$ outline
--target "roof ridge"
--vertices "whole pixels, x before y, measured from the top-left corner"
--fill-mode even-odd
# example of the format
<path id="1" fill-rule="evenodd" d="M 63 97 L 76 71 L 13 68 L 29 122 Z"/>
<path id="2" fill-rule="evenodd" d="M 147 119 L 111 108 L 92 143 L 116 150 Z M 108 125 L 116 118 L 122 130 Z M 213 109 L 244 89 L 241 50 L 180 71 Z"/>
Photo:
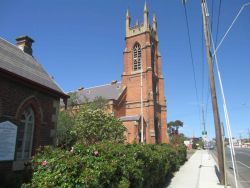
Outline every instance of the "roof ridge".
<path id="1" fill-rule="evenodd" d="M 89 88 L 84 88 L 84 90 L 88 90 L 91 89 L 105 86 L 111 85 L 113 84 L 108 83 L 110 84 L 104 84 L 96 86 L 88 87 Z M 78 89 L 70 91 L 66 92 L 69 93 L 76 92 L 77 90 Z M 122 82 L 120 81 L 115 84 L 112 85 L 120 84 Z"/>
<path id="2" fill-rule="evenodd" d="M 91 89 L 95 88 L 100 87 L 111 85 L 113 85 L 109 83 L 110 84 L 105 84 L 97 86 L 93 86 L 88 88 L 86 88 L 83 90 Z M 117 82 L 117 83 L 113 84 L 114 85 L 118 84 L 118 83 L 122 83 L 121 82 Z"/>
<path id="3" fill-rule="evenodd" d="M 35 62 L 37 66 L 42 67 L 42 66 L 37 60 L 34 56 L 31 55 L 26 53 L 22 50 L 19 48 L 14 44 L 1 37 L 0 38 L 1 40 L 5 42 L 12 47 L 13 47 L 18 50 L 18 52 L 22 53 L 23 55 L 29 58 L 32 58 Z M 14 52 L 9 52 L 12 53 Z"/>
<path id="4" fill-rule="evenodd" d="M 14 47 L 22 52 L 22 53 L 30 56 L 34 59 L 33 56 L 26 53 L 19 48 L 15 45 L 12 43 L 1 37 L 0 38 L 0 39 L 4 41 Z"/>
<path id="5" fill-rule="evenodd" d="M 57 92 L 63 93 L 64 95 L 64 92 L 57 82 L 53 79 L 52 80 L 51 76 L 36 59 L 32 56 L 24 52 L 12 43 L 1 37 L 0 38 L 0 58 L 1 56 L 0 61 L 1 62 L 0 67 L 1 68 L 14 74 L 31 81 L 36 82 L 36 83 L 51 89 Z"/>

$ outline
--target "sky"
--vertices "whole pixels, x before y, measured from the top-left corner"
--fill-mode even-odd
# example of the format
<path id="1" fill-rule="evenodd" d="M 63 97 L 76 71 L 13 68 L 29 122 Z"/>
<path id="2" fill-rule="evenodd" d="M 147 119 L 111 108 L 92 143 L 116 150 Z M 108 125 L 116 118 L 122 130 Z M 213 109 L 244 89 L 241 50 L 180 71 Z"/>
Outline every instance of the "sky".
<path id="1" fill-rule="evenodd" d="M 27 35 L 35 40 L 33 47 L 33 55 L 55 80 L 65 92 L 75 90 L 80 87 L 90 87 L 109 83 L 113 80 L 120 80 L 123 66 L 123 51 L 125 47 L 125 16 L 126 8 L 130 9 L 132 25 L 134 25 L 137 18 L 143 23 L 143 8 L 145 0 L 36 0 L 0 0 L 0 37 L 14 44 L 17 36 Z M 162 69 L 165 80 L 165 94 L 167 101 L 167 122 L 179 119 L 184 122 L 184 126 L 181 130 L 186 136 L 201 136 L 202 126 L 201 122 L 202 118 L 201 109 L 204 105 L 206 128 L 210 138 L 214 138 L 214 124 L 208 82 L 208 72 L 202 27 L 202 20 L 200 0 L 186 0 L 186 6 L 194 68 L 192 66 L 184 8 L 181 0 L 147 0 L 150 22 L 152 22 L 152 13 L 156 14 L 158 26 L 159 46 L 162 59 Z M 249 73 L 250 67 L 250 6 L 247 6 L 242 12 L 222 44 L 217 54 L 228 108 L 232 131 L 234 137 L 248 137 L 247 131 L 250 126 L 250 77 Z M 220 0 L 207 0 L 213 40 L 219 42 L 237 14 L 242 5 L 250 0 L 221 0 L 221 7 L 219 12 Z M 225 122 L 217 76 L 215 71 L 216 85 L 221 121 Z M 196 97 L 195 83 L 196 83 L 198 97 Z M 194 80 L 194 71 L 196 82 Z"/>

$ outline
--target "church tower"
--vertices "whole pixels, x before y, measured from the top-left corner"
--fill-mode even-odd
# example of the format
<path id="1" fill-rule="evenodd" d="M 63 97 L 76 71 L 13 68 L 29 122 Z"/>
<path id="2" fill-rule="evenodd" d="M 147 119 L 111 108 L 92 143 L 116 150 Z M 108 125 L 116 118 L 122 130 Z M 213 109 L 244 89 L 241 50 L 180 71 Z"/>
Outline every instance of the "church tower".
<path id="1" fill-rule="evenodd" d="M 153 14 L 152 27 L 149 23 L 149 15 L 147 6 L 145 2 L 143 14 L 144 18 L 143 24 L 136 21 L 135 26 L 131 26 L 130 12 L 127 9 L 126 16 L 126 31 L 124 55 L 124 64 L 121 83 L 123 88 L 126 88 L 126 93 L 124 102 L 122 106 L 124 110 L 120 110 L 119 116 L 128 117 L 138 117 L 143 118 L 144 142 L 149 143 L 168 143 L 166 116 L 167 111 L 166 104 L 166 100 L 164 96 L 164 79 L 162 75 L 161 56 L 158 48 L 157 23 L 156 16 Z M 135 123 L 123 122 L 132 135 L 128 140 L 130 143 L 133 139 L 138 142 L 140 141 L 141 133 L 141 123 L 137 124 L 138 128 L 134 130 Z M 141 113 L 141 109 L 143 109 L 143 113 Z M 141 88 L 141 81 L 142 83 L 142 91 Z M 140 99 L 142 94 L 142 100 Z"/>

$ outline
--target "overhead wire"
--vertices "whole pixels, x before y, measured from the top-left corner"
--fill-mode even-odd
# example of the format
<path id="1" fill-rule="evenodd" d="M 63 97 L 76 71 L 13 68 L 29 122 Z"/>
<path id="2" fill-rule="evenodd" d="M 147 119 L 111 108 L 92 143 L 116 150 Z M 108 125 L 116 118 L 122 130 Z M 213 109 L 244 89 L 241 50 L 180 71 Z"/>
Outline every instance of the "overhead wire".
<path id="1" fill-rule="evenodd" d="M 201 23 L 201 55 L 202 71 L 202 79 L 201 77 L 202 83 L 202 89 L 201 100 L 203 105 L 204 103 L 204 78 L 205 80 L 204 75 L 205 75 L 204 72 L 205 67 L 204 66 L 205 63 L 204 58 L 204 42 L 203 27 Z"/>
<path id="2" fill-rule="evenodd" d="M 219 0 L 218 14 L 217 18 L 216 29 L 216 38 L 215 47 L 217 44 L 217 42 L 219 30 L 220 21 L 221 9 L 221 4 L 222 0 Z M 211 33 L 213 32 L 213 28 L 214 12 L 214 1 L 212 0 L 211 7 L 211 22 L 210 27 L 211 25 L 210 29 L 211 27 Z M 210 89 L 208 84 L 207 94 L 207 98 L 205 108 L 206 109 L 205 112 L 205 123 L 206 121 L 208 109 L 208 105 L 207 107 L 208 104 L 210 95 L 209 94 Z M 214 67 L 214 58 L 211 60 L 213 60 L 212 63 Z M 208 78 L 208 83 L 209 83 L 209 79 Z"/>
<path id="3" fill-rule="evenodd" d="M 187 30 L 188 38 L 189 48 L 191 61 L 192 69 L 193 76 L 195 89 L 197 103 L 200 104 L 199 101 L 198 93 L 197 84 L 196 76 L 195 71 L 194 60 L 193 56 L 193 52 L 191 42 L 190 32 L 188 19 L 186 6 L 186 2 L 184 0 L 183 2 L 184 8 L 185 18 Z M 201 121 L 200 109 L 198 105 L 199 113 L 200 123 Z"/>
<path id="4" fill-rule="evenodd" d="M 217 46 L 217 42 L 219 29 L 220 19 L 221 10 L 221 6 L 222 0 L 219 0 L 219 7 L 217 21 L 216 33 L 216 37 L 215 40 L 216 38 L 215 43 L 215 48 Z M 212 33 L 212 29 L 211 27 L 211 31 Z"/>
<path id="5" fill-rule="evenodd" d="M 204 35 L 202 21 L 203 23 L 202 17 L 201 15 L 201 58 L 202 70 L 201 85 L 202 83 L 201 87 L 202 93 L 201 92 L 201 97 L 202 113 L 202 122 L 204 131 L 206 131 L 206 124 L 207 108 L 207 103 L 205 107 L 204 100 L 204 90 L 205 74 L 205 69 L 204 52 Z M 206 110 L 204 112 L 204 106 Z"/>
<path id="6" fill-rule="evenodd" d="M 209 78 L 208 80 L 207 84 L 208 82 L 207 89 L 207 94 L 206 98 L 205 111 L 205 123 L 207 123 L 207 119 L 208 109 L 208 104 L 210 97 L 209 93 L 210 94 L 209 90 L 210 92 L 209 82 Z"/>
<path id="7" fill-rule="evenodd" d="M 212 14 L 211 15 L 211 25 L 210 23 L 211 27 L 211 31 L 213 31 L 213 22 L 214 8 L 214 0 L 212 0 L 211 5 Z"/>
<path id="8" fill-rule="evenodd" d="M 226 126 L 229 138 L 230 148 L 231 157 L 233 168 L 235 183 L 236 188 L 238 187 L 237 174 L 237 169 L 236 158 L 234 148 L 232 141 L 232 135 L 230 123 L 227 106 L 224 92 L 224 88 L 223 88 L 221 76 L 218 63 L 217 55 L 217 51 L 216 47 L 218 34 L 220 20 L 221 4 L 221 0 L 220 0 L 219 7 L 219 9 L 216 32 L 216 40 L 215 44 L 213 38 L 212 33 L 212 29 L 213 28 L 209 27 L 210 33 L 211 42 L 213 51 L 213 55 L 212 56 L 213 60 L 215 60 L 215 64 L 216 66 L 219 83 L 222 97 L 223 104 L 223 108 L 226 122 Z M 237 17 L 239 15 L 238 13 Z M 233 23 L 235 21 L 234 19 Z M 230 31 L 230 28 L 229 29 Z"/>
<path id="9" fill-rule="evenodd" d="M 218 63 L 217 54 L 215 51 L 215 45 L 212 36 L 211 29 L 210 32 L 210 36 L 215 59 L 215 63 L 217 71 L 218 78 L 221 92 L 223 104 L 223 108 L 226 122 L 226 126 L 228 134 L 229 139 L 229 143 L 230 147 L 231 157 L 233 168 L 235 182 L 236 188 L 238 188 L 237 171 L 238 173 L 236 161 L 236 157 L 234 148 L 232 138 L 232 134 L 231 129 L 230 122 L 227 105 L 225 97 L 224 90 L 221 77 L 220 71 Z"/>

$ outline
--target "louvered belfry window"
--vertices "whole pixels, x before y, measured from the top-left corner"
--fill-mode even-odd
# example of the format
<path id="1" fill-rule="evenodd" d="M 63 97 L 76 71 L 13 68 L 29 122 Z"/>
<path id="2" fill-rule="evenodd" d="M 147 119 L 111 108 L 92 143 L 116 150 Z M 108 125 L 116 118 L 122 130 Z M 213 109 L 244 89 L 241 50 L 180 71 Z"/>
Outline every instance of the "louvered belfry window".
<path id="1" fill-rule="evenodd" d="M 141 48 L 140 44 L 136 43 L 134 46 L 133 51 L 133 69 L 134 71 L 141 70 Z"/>

